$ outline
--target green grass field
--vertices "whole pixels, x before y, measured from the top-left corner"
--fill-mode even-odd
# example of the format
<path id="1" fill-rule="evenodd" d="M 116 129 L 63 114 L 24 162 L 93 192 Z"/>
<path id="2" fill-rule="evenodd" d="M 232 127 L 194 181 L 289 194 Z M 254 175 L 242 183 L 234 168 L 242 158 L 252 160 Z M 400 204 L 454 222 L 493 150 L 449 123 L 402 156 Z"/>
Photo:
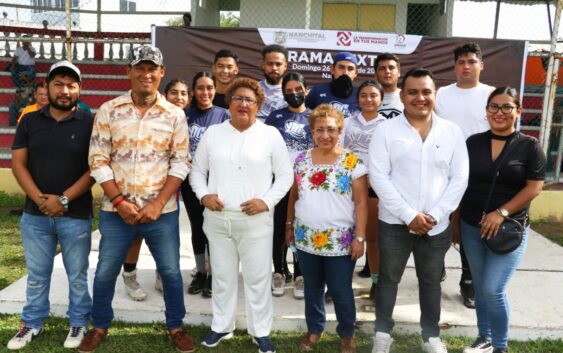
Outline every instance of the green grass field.
<path id="1" fill-rule="evenodd" d="M 24 255 L 19 235 L 18 223 L 19 217 L 10 215 L 10 210 L 20 208 L 23 204 L 23 197 L 13 196 L 0 192 L 0 291 L 26 274 Z M 166 329 L 162 323 L 148 324 L 136 324 L 115 322 L 108 339 L 96 352 L 105 353 L 157 353 L 176 352 L 166 337 Z M 48 318 L 44 332 L 21 352 L 45 353 L 70 352 L 61 346 L 68 331 L 68 323 L 64 318 Z M 237 353 L 256 352 L 257 348 L 252 345 L 250 337 L 244 331 L 238 331 L 233 339 L 223 343 L 215 348 L 208 348 L 198 345 L 209 328 L 201 326 L 187 326 L 186 328 L 198 343 L 197 351 L 213 353 Z M 510 353 L 563 353 L 563 340 L 540 340 L 528 342 L 510 342 Z M 276 332 L 271 335 L 279 353 L 301 353 L 298 344 L 303 332 Z M 19 325 L 19 315 L 0 315 L 0 352 L 8 352 L 5 345 L 16 332 Z M 395 336 L 395 342 L 392 349 L 392 353 L 421 353 L 419 336 Z M 339 338 L 332 333 L 324 336 L 314 352 L 320 353 L 339 352 Z M 472 342 L 473 338 L 457 338 L 445 338 L 446 344 L 450 353 L 461 353 L 466 345 Z M 371 353 L 371 336 L 357 333 L 358 353 Z"/>

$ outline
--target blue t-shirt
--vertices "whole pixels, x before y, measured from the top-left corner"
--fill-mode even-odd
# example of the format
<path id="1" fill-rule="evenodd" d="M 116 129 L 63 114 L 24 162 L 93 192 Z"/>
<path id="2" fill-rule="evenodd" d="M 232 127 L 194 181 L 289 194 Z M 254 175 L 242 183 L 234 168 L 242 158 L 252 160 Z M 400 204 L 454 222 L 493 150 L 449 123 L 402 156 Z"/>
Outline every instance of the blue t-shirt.
<path id="1" fill-rule="evenodd" d="M 291 111 L 286 107 L 272 112 L 265 121 L 265 125 L 270 125 L 277 128 L 282 136 L 288 148 L 292 160 L 301 152 L 314 147 L 310 127 L 308 122 L 308 118 L 312 111 L 308 109 L 300 113 Z"/>
<path id="2" fill-rule="evenodd" d="M 356 112 L 360 111 L 357 100 L 357 87 L 353 87 L 353 90 L 351 94 L 348 98 L 340 98 L 333 95 L 330 88 L 330 83 L 326 83 L 324 84 L 316 85 L 312 88 L 307 97 L 305 103 L 308 108 L 314 109 L 319 105 L 325 103 L 330 105 L 343 113 L 345 119 L 350 118 Z"/>
<path id="3" fill-rule="evenodd" d="M 221 123 L 231 118 L 228 110 L 220 107 L 214 106 L 206 110 L 202 110 L 195 106 L 184 109 L 188 120 L 189 135 L 190 153 L 194 156 L 198 144 L 201 138 L 209 126 Z"/>

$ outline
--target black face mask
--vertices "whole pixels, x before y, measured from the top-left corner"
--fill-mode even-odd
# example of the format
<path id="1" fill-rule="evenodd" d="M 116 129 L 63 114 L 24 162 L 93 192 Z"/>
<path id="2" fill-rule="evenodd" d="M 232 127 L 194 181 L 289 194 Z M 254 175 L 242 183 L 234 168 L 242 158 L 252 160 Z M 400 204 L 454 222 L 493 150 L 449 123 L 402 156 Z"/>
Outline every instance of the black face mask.
<path id="1" fill-rule="evenodd" d="M 298 108 L 303 104 L 305 100 L 305 96 L 304 93 L 293 93 L 285 94 L 284 92 L 284 99 L 288 104 L 290 106 L 294 108 Z"/>
<path id="2" fill-rule="evenodd" d="M 352 94 L 353 88 L 352 79 L 347 75 L 344 74 L 337 78 L 338 79 L 333 79 L 330 84 L 331 91 L 333 95 L 339 98 L 348 98 Z"/>

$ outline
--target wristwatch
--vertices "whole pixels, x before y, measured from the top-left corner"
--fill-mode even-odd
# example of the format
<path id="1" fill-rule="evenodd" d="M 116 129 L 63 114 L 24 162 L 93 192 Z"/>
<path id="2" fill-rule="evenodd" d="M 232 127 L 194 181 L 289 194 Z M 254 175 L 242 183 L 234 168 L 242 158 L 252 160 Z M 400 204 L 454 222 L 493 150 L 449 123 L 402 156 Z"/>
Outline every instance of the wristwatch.
<path id="1" fill-rule="evenodd" d="M 509 214 L 508 210 L 507 210 L 503 208 L 498 208 L 497 211 L 499 214 L 505 218 L 506 218 L 510 215 Z"/>
<path id="2" fill-rule="evenodd" d="M 63 195 L 62 194 L 59 198 L 59 200 L 62 206 L 66 209 L 68 209 L 69 200 L 67 196 Z"/>
<path id="3" fill-rule="evenodd" d="M 431 215 L 427 213 L 424 214 L 429 217 L 431 220 L 432 225 L 435 226 L 438 224 L 437 220 Z"/>
<path id="4" fill-rule="evenodd" d="M 360 236 L 356 236 L 353 238 L 361 244 L 365 242 L 365 237 Z"/>

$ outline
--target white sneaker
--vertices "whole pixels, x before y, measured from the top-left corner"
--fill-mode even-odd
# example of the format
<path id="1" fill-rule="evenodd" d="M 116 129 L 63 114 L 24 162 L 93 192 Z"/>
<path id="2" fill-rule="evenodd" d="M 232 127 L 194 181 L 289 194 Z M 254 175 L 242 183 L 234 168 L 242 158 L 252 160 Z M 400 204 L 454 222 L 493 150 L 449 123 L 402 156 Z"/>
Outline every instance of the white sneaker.
<path id="1" fill-rule="evenodd" d="M 423 343 L 422 347 L 424 352 L 431 353 L 447 353 L 447 350 L 440 337 L 432 337 L 430 338 L 429 338 L 428 342 L 423 342 Z"/>
<path id="2" fill-rule="evenodd" d="M 142 301 L 147 298 L 147 294 L 140 286 L 136 278 L 137 269 L 130 272 L 123 271 L 122 275 L 126 292 L 133 300 L 138 301 Z"/>
<path id="3" fill-rule="evenodd" d="M 285 283 L 283 274 L 278 273 L 274 273 L 272 283 L 272 295 L 278 297 L 285 295 L 284 294 L 284 283 Z"/>
<path id="4" fill-rule="evenodd" d="M 299 276 L 295 279 L 293 293 L 294 298 L 299 299 L 303 299 L 304 297 L 304 280 L 302 276 Z"/>
<path id="5" fill-rule="evenodd" d="M 393 341 L 389 333 L 380 332 L 376 332 L 375 336 L 373 338 L 373 346 L 372 353 L 389 353 L 391 345 Z"/>
<path id="6" fill-rule="evenodd" d="M 493 347 L 491 342 L 487 340 L 480 337 L 477 337 L 473 344 L 464 348 L 463 353 L 492 353 L 494 348 Z"/>
<path id="7" fill-rule="evenodd" d="M 64 348 L 78 348 L 87 331 L 86 327 L 71 327 L 64 343 Z"/>
<path id="8" fill-rule="evenodd" d="M 24 322 L 21 322 L 20 328 L 18 332 L 7 344 L 7 348 L 11 350 L 17 350 L 21 349 L 27 345 L 31 341 L 41 333 L 42 329 L 35 329 L 28 327 L 26 327 Z"/>
<path id="9" fill-rule="evenodd" d="M 163 289 L 162 280 L 160 275 L 158 271 L 155 271 L 155 288 L 158 292 L 163 293 Z"/>

